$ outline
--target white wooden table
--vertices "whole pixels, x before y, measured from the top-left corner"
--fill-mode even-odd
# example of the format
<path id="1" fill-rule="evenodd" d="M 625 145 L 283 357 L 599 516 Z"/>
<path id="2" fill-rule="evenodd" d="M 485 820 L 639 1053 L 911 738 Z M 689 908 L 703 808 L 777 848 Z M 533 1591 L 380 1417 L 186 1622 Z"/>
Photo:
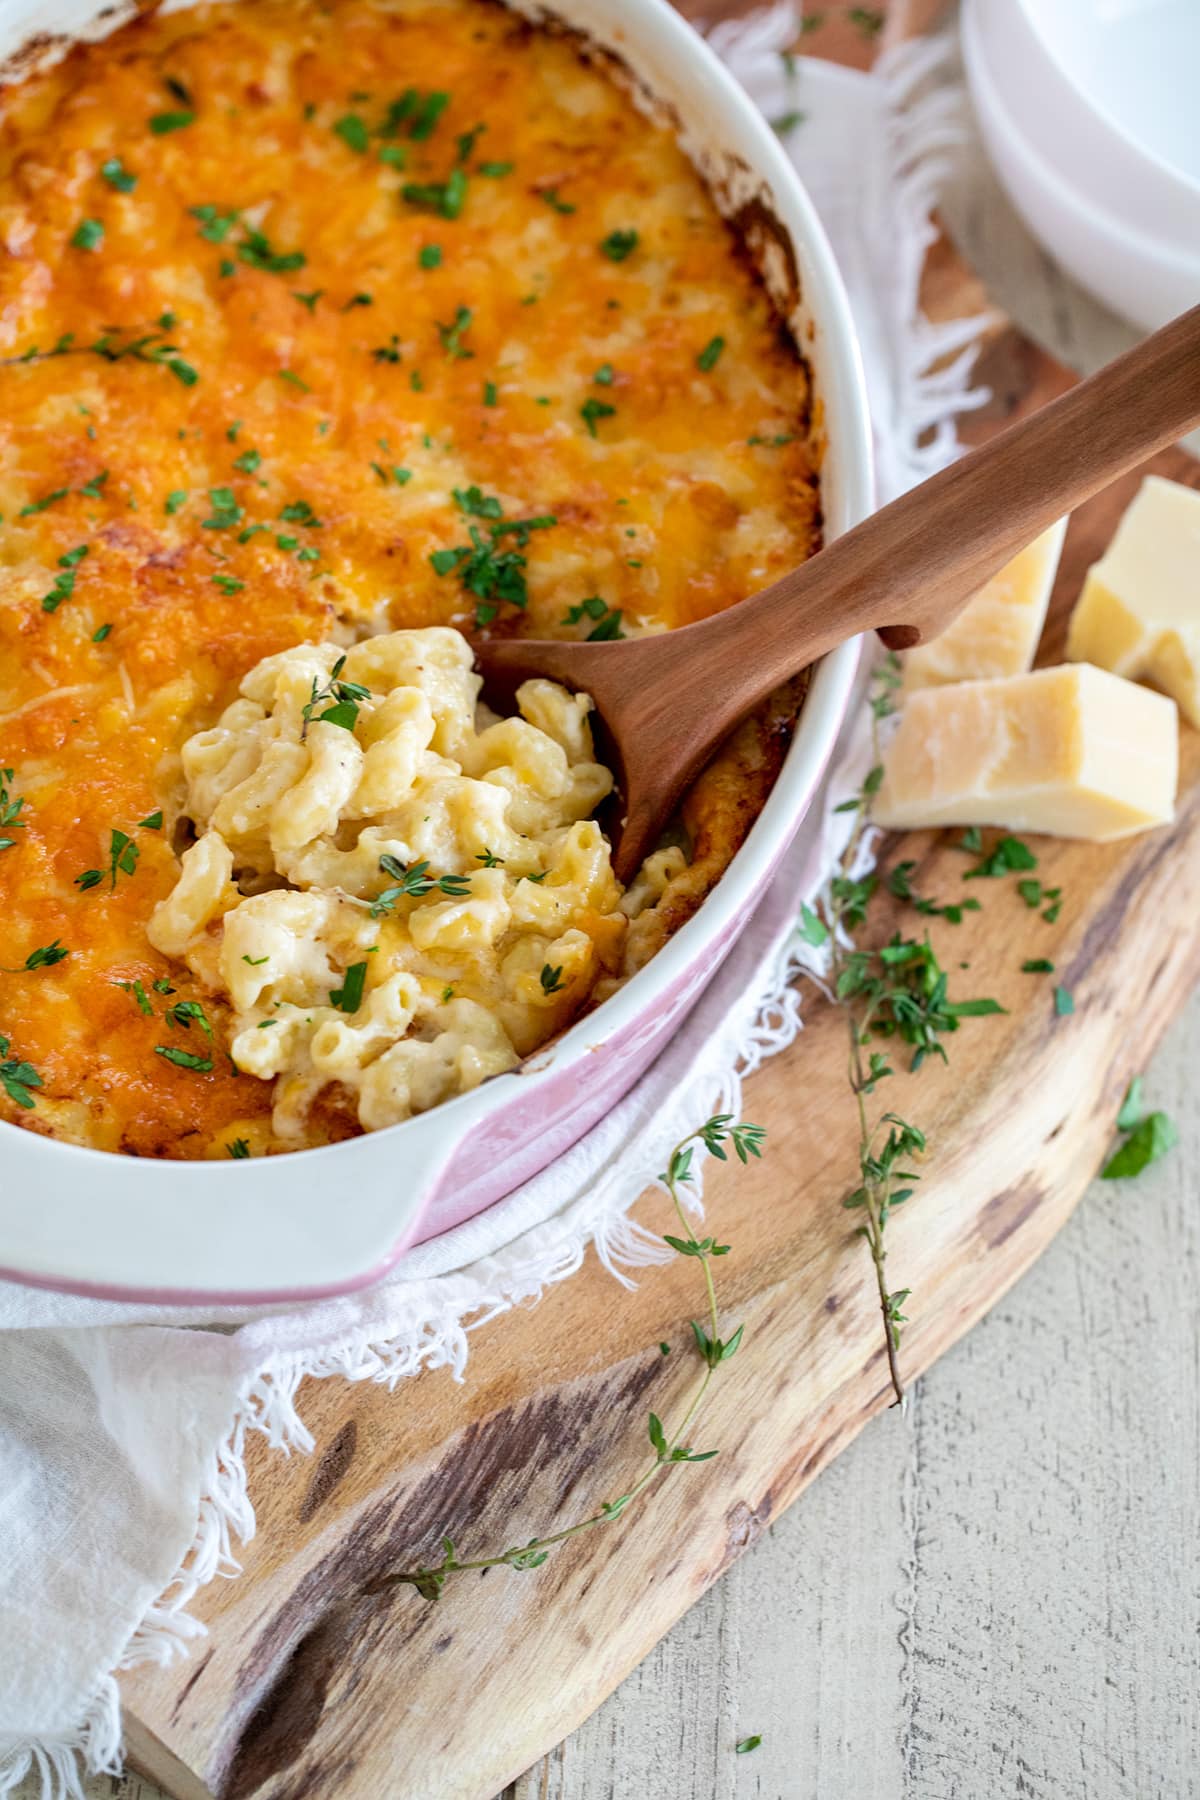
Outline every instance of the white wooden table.
<path id="1" fill-rule="evenodd" d="M 1050 1251 L 1010 1296 L 915 1388 L 908 1418 L 884 1414 L 680 1623 L 597 1714 L 505 1795 L 504 1800 L 993 1800 L 1177 1800 L 1200 1791 L 1200 1182 L 1194 1174 L 1200 1146 L 1200 996 L 1196 996 L 1148 1074 L 1148 1096 L 1180 1124 L 1181 1147 L 1134 1183 L 1096 1183 Z M 946 209 L 956 236 L 1004 309 L 1066 361 L 1086 371 L 1123 347 L 1133 335 L 1065 279 L 1026 234 L 974 151 L 964 154 L 959 187 Z M 92 1784 L 95 1800 L 158 1800 L 157 1789 L 135 1779 Z M 736 1740 L 761 1733 L 759 1750 L 737 1757 Z"/>

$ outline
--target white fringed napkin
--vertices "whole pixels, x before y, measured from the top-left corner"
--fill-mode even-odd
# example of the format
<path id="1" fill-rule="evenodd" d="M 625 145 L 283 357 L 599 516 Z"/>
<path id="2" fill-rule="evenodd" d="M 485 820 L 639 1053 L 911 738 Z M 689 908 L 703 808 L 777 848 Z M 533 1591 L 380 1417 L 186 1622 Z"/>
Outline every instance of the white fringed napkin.
<path id="1" fill-rule="evenodd" d="M 279 1449 L 312 1447 L 294 1400 L 304 1375 L 395 1383 L 425 1367 L 465 1368 L 468 1332 L 576 1271 L 590 1242 L 612 1274 L 660 1260 L 664 1250 L 628 1214 L 673 1141 L 714 1110 L 740 1111 L 741 1078 L 801 1029 L 800 998 L 792 984 L 803 954 L 794 931 L 800 898 L 819 889 L 837 852 L 837 821 L 827 804 L 817 807 L 744 935 L 678 1038 L 605 1124 L 548 1171 L 484 1215 L 412 1253 L 389 1281 L 367 1293 L 295 1309 L 267 1309 L 255 1316 L 82 1301 L 0 1283 L 0 1796 L 31 1775 L 32 1789 L 81 1800 L 80 1769 L 115 1770 L 121 1741 L 114 1669 L 182 1654 L 200 1630 L 185 1610 L 196 1589 L 217 1574 L 237 1573 L 231 1545 L 255 1529 L 242 1454 L 246 1432 L 259 1430 Z M 787 2 L 714 34 L 716 46 L 770 118 L 802 111 L 786 140 L 833 241 L 859 323 L 873 411 L 881 499 L 900 491 L 955 454 L 953 415 L 966 404 L 974 322 L 934 328 L 917 312 L 917 282 L 931 231 L 929 217 L 956 137 L 957 95 L 940 86 L 912 100 L 946 55 L 936 43 L 906 47 L 870 77 L 780 55 L 795 35 L 795 12 Z M 212 1322 L 241 1328 L 219 1332 L 194 1328 Z"/>

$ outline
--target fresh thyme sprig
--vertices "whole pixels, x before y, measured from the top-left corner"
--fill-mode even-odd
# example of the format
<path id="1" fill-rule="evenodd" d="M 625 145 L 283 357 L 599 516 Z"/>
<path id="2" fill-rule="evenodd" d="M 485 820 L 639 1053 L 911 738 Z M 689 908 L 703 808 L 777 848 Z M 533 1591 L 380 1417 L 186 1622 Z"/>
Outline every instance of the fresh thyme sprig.
<path id="1" fill-rule="evenodd" d="M 958 1029 L 961 1019 L 1004 1012 L 993 998 L 953 1002 L 948 996 L 948 981 L 927 935 L 921 941 L 895 933 L 887 944 L 868 950 L 856 948 L 849 935 L 863 925 L 878 882 L 874 874 L 858 877 L 853 874 L 869 819 L 870 802 L 883 780 L 878 726 L 893 712 L 901 677 L 898 659 L 890 654 L 875 674 L 870 695 L 874 756 L 857 793 L 837 809 L 855 814 L 852 830 L 820 912 L 802 907 L 801 934 L 814 947 L 828 946 L 830 996 L 844 1008 L 848 1033 L 848 1077 L 858 1123 L 858 1183 L 844 1198 L 842 1206 L 863 1216 L 856 1233 L 866 1242 L 872 1263 L 883 1325 L 889 1375 L 897 1404 L 905 1400 L 898 1353 L 910 1288 L 890 1289 L 886 1268 L 886 1229 L 891 1213 L 911 1198 L 920 1176 L 911 1163 L 926 1150 L 926 1137 L 918 1126 L 889 1109 L 873 1119 L 868 1103 L 880 1083 L 895 1074 L 886 1054 L 872 1046 L 877 1039 L 899 1041 L 911 1049 L 909 1072 L 916 1072 L 931 1054 L 946 1060 L 943 1038 Z M 941 907 L 914 894 L 910 879 L 913 863 L 897 864 L 888 883 L 891 893 L 927 916 L 940 916 L 957 925 L 972 902 Z"/>
<path id="2" fill-rule="evenodd" d="M 522 1572 L 545 1563 L 552 1550 L 576 1535 L 618 1519 L 655 1481 L 666 1468 L 682 1463 L 711 1460 L 718 1452 L 694 1450 L 683 1442 L 703 1404 L 716 1370 L 734 1355 L 742 1342 L 742 1325 L 727 1339 L 720 1338 L 717 1300 L 711 1261 L 728 1253 L 731 1246 L 717 1243 L 713 1237 L 696 1238 L 685 1214 L 680 1189 L 693 1180 L 693 1155 L 698 1143 L 719 1161 L 727 1161 L 729 1146 L 743 1165 L 762 1154 L 765 1129 L 747 1122 L 733 1124 L 731 1114 L 717 1114 L 676 1145 L 661 1176 L 678 1217 L 682 1236 L 667 1235 L 664 1241 L 678 1254 L 701 1262 L 706 1294 L 706 1322 L 691 1321 L 695 1350 L 703 1365 L 703 1374 L 677 1424 L 670 1432 L 655 1413 L 649 1413 L 647 1431 L 654 1455 L 627 1491 L 569 1526 L 489 1556 L 460 1561 L 453 1539 L 443 1535 L 440 1563 L 388 1572 L 368 1582 L 365 1592 L 375 1594 L 399 1585 L 410 1585 L 427 1601 L 437 1601 L 450 1574 L 505 1566 Z"/>
<path id="3" fill-rule="evenodd" d="M 116 327 L 106 328 L 97 339 L 85 344 L 76 343 L 74 333 L 65 333 L 49 349 L 41 350 L 36 344 L 16 355 L 0 359 L 0 367 L 40 362 L 68 355 L 94 355 L 110 362 L 132 360 L 164 367 L 186 386 L 194 386 L 198 379 L 197 371 L 180 356 L 177 346 L 169 341 L 169 333 L 176 320 L 167 313 L 154 329 L 139 331 Z"/>
<path id="4" fill-rule="evenodd" d="M 331 724 L 353 732 L 362 703 L 370 697 L 370 690 L 361 684 L 339 679 L 347 657 L 341 656 L 334 663 L 329 680 L 319 686 L 316 676 L 312 678 L 310 698 L 302 710 L 301 742 L 306 739 L 308 727 L 318 706 L 326 705 L 326 710 L 317 715 L 318 721 Z M 284 508 L 285 512 L 295 513 L 295 508 Z M 312 523 L 309 518 L 301 522 Z"/>

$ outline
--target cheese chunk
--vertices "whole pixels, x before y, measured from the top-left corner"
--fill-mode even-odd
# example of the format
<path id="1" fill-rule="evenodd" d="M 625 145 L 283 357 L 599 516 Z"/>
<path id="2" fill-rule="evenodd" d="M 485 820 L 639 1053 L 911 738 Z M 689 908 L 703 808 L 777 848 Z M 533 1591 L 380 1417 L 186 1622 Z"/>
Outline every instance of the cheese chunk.
<path id="1" fill-rule="evenodd" d="M 994 678 L 1023 673 L 1031 668 L 1045 619 L 1067 525 L 1066 517 L 1047 529 L 982 587 L 948 629 L 931 642 L 907 653 L 902 660 L 905 691 L 968 680 Z"/>
<path id="2" fill-rule="evenodd" d="M 1070 623 L 1067 654 L 1134 679 L 1147 678 L 1171 695 L 1191 722 L 1200 726 L 1200 491 L 1150 475 L 1126 511 L 1106 554 L 1090 569 Z"/>
<path id="3" fill-rule="evenodd" d="M 885 776 L 872 813 L 879 824 L 895 828 L 986 825 L 1101 841 L 1122 837 L 1172 819 L 1177 779 L 1177 713 L 1170 699 L 1089 665 L 1076 663 L 994 681 L 964 683 L 918 692 L 905 701 L 896 735 L 885 753 Z"/>

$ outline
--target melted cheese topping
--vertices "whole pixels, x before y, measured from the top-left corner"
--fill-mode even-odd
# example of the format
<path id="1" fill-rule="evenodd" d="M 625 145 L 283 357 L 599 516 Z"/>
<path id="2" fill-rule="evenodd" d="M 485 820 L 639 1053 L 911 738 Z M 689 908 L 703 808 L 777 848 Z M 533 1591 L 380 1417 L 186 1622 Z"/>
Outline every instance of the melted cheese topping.
<path id="1" fill-rule="evenodd" d="M 141 1154 L 220 1157 L 239 1136 L 269 1142 L 270 1086 L 236 1075 L 226 1010 L 211 1007 L 216 1050 L 208 1060 L 186 1003 L 203 992 L 193 974 L 150 944 L 146 922 L 178 878 L 185 739 L 213 725 L 255 663 L 293 646 L 440 623 L 571 635 L 670 628 L 734 603 L 795 563 L 814 544 L 818 519 L 806 377 L 752 269 L 668 130 L 643 116 L 608 70 L 585 62 L 574 44 L 472 0 L 381 5 L 362 0 L 248 0 L 145 18 L 3 93 L 0 139 L 0 762 L 8 770 L 0 805 L 0 897 L 10 969 L 55 943 L 69 954 L 0 979 L 4 1117 L 81 1142 Z M 689 856 L 659 866 L 658 894 L 628 930 L 625 970 L 636 967 L 698 902 L 729 859 L 776 769 L 791 700 L 718 759 L 685 807 Z M 309 1121 L 313 1142 L 356 1128 L 335 1094 Z M 161 1046 L 214 1062 L 210 1072 L 155 1053 Z"/>

